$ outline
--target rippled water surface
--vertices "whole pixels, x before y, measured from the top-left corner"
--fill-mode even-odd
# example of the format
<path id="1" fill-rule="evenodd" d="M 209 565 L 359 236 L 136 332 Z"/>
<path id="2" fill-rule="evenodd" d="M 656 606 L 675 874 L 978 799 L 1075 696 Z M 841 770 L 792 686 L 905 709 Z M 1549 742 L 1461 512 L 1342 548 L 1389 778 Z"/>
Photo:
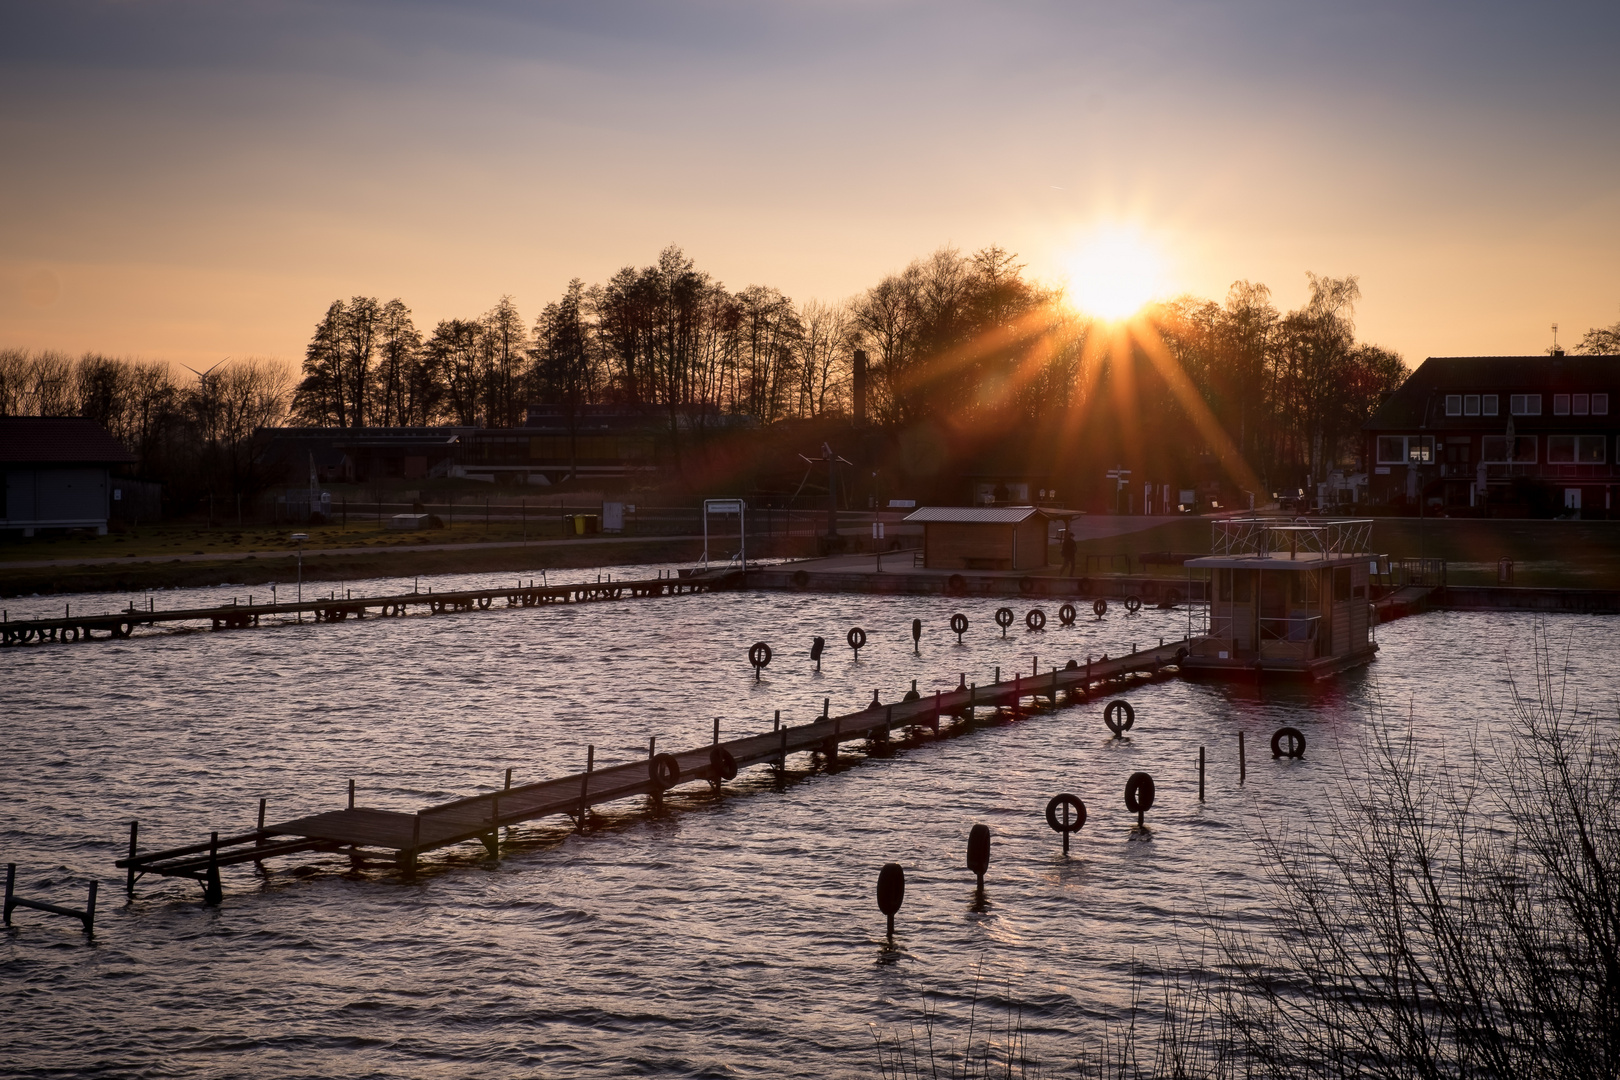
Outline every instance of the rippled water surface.
<path id="1" fill-rule="evenodd" d="M 1526 675 L 1532 616 L 1435 613 L 1382 627 L 1376 663 L 1316 688 L 1243 688 L 1165 680 L 1130 690 L 1139 718 L 1128 740 L 1110 740 L 1096 701 L 821 771 L 800 756 L 782 785 L 763 767 L 748 771 L 717 797 L 695 784 L 655 813 L 640 799 L 607 808 L 585 835 L 556 820 L 518 827 L 498 863 L 474 844 L 434 854 L 416 883 L 319 855 L 225 872 L 226 903 L 210 910 L 192 882 L 148 878 L 125 904 L 118 859 L 134 817 L 150 850 L 251 827 L 261 795 L 276 819 L 342 806 L 352 777 L 362 805 L 401 810 L 495 786 L 512 766 L 518 782 L 581 769 L 588 744 L 602 763 L 643 756 L 650 734 L 663 746 L 706 743 L 715 717 L 727 737 L 812 718 L 826 696 L 834 713 L 899 696 L 915 678 L 922 692 L 1061 663 L 1182 635 L 1187 614 L 1152 610 L 1000 637 L 991 600 L 736 593 L 222 632 L 171 629 L 127 640 L 0 651 L 5 756 L 0 772 L 0 841 L 26 895 L 78 903 L 91 876 L 104 886 L 93 945 L 65 921 L 23 911 L 0 943 L 0 1076 L 873 1076 L 873 1029 L 916 1024 L 925 999 L 964 1017 L 979 978 L 981 1009 L 1016 1004 L 1033 1050 L 1056 1072 L 1127 1007 L 1142 963 L 1176 967 L 1211 909 L 1228 919 L 1264 919 L 1263 871 L 1251 842 L 1256 828 L 1295 824 L 1340 779 L 1375 698 L 1413 720 L 1421 744 L 1460 755 L 1508 705 L 1506 657 Z M 1581 700 L 1612 713 L 1618 683 L 1607 658 L 1616 620 L 1567 616 L 1547 623 Z M 891 859 L 905 865 L 908 885 L 892 951 L 872 895 L 877 869 Z M 1080 794 L 1091 814 L 1068 859 L 1041 814 L 1056 791 Z M 1150 840 L 1135 836 L 1121 797 L 1126 776 L 1139 769 L 1159 782 Z M 995 837 L 985 907 L 976 911 L 964 843 L 973 822 L 988 823 Z M 1264 744 L 1280 724 L 1300 726 L 1312 740 L 1305 762 L 1273 762 Z M 122 596 L 9 600 L 11 617 L 82 603 L 88 611 L 124 606 Z M 248 594 L 227 586 L 155 594 L 162 608 Z M 757 684 L 744 657 L 752 641 L 770 641 L 777 657 Z M 841 641 L 857 623 L 871 636 L 857 664 Z M 436 589 L 506 582 L 503 574 L 432 581 Z M 1209 753 L 1207 802 L 1196 801 L 1198 747 Z M 819 676 L 805 656 L 814 634 L 830 641 Z M 1248 783 L 1238 787 L 1237 732 L 1248 733 Z M 957 609 L 973 621 L 961 646 L 945 626 Z M 393 592 L 398 581 L 349 583 L 358 592 Z M 926 624 L 920 654 L 911 651 L 911 618 Z"/>

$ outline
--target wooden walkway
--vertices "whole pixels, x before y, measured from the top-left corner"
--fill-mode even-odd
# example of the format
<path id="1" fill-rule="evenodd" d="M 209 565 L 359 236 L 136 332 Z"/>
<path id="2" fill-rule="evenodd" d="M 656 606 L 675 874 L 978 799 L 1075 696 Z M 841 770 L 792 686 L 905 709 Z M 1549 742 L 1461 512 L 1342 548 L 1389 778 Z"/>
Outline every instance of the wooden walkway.
<path id="1" fill-rule="evenodd" d="M 316 622 L 338 622 L 350 618 L 395 617 L 423 611 L 430 614 L 489 609 L 500 605 L 509 608 L 642 597 L 670 596 L 710 591 L 725 584 L 735 572 L 717 570 L 689 575 L 551 586 L 531 584 L 472 590 L 413 592 L 389 596 L 330 596 L 296 603 L 234 604 L 203 608 L 142 611 L 132 606 L 123 611 L 73 615 L 69 604 L 61 617 L 0 622 L 0 646 L 122 639 L 129 638 L 137 627 L 169 623 L 208 622 L 215 631 L 256 627 L 267 617 L 309 614 Z"/>
<path id="2" fill-rule="evenodd" d="M 210 903 L 222 900 L 221 868 L 305 852 L 346 852 L 354 862 L 390 860 L 407 875 L 414 874 L 421 853 L 471 841 L 482 841 L 491 856 L 498 856 L 500 828 L 561 814 L 583 828 L 592 807 L 634 797 L 660 797 L 672 788 L 702 782 L 718 788 L 743 769 L 764 763 L 785 771 L 788 755 L 812 751 L 834 762 L 842 744 L 860 741 L 875 747 L 888 743 L 895 729 L 925 729 L 937 737 L 943 727 L 958 722 L 972 725 L 979 709 L 1021 711 L 1041 704 L 1076 703 L 1095 691 L 1116 689 L 1120 683 L 1173 670 L 1187 650 L 1181 641 L 1116 658 L 1068 664 L 1042 675 L 1021 676 L 985 686 L 963 685 L 951 691 L 873 706 L 837 717 L 824 715 L 813 721 L 725 741 L 714 738 L 712 743 L 672 753 L 657 753 L 654 739 L 646 758 L 595 768 L 593 747 L 586 772 L 518 786 L 504 788 L 426 807 L 413 813 L 353 806 L 339 809 L 266 825 L 261 801 L 259 826 L 253 831 L 159 852 L 138 851 L 138 823 L 132 823 L 128 856 L 115 864 L 126 871 L 129 892 L 145 874 L 197 879 Z"/>

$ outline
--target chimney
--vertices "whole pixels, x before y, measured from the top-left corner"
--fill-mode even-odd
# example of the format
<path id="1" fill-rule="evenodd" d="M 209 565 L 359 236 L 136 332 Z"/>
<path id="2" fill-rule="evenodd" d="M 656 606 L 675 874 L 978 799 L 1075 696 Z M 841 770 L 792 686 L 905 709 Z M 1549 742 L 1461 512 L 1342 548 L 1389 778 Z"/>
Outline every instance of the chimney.
<path id="1" fill-rule="evenodd" d="M 852 384 L 854 425 L 858 428 L 863 428 L 866 424 L 866 388 L 868 356 L 864 350 L 856 349 L 853 354 L 853 367 Z"/>

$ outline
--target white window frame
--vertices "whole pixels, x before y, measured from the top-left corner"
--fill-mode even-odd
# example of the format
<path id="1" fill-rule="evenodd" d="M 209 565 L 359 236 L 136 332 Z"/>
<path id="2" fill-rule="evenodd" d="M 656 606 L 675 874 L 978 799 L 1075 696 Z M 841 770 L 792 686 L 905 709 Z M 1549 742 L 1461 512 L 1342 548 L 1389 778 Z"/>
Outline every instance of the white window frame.
<path id="1" fill-rule="evenodd" d="M 1510 411 L 1513 416 L 1541 416 L 1541 394 L 1516 394 L 1510 396 Z"/>
<path id="2" fill-rule="evenodd" d="M 1553 415 L 1558 416 L 1565 416 L 1570 415 L 1571 399 L 1571 394 L 1555 394 L 1553 397 Z"/>
<path id="3" fill-rule="evenodd" d="M 1608 415 L 1609 397 L 1608 393 L 1592 393 L 1591 408 L 1592 410 L 1591 415 L 1598 416 L 1604 416 Z"/>
<path id="4" fill-rule="evenodd" d="M 1499 401 L 1498 395 L 1494 394 L 1484 394 L 1481 398 L 1481 415 L 1493 417 L 1498 415 Z"/>
<path id="5" fill-rule="evenodd" d="M 1559 434 L 1547 436 L 1546 444 L 1547 464 L 1573 465 L 1578 462 L 1578 439 L 1576 435 Z"/>
<path id="6" fill-rule="evenodd" d="M 1379 465 L 1407 465 L 1406 450 L 1406 439 L 1402 436 L 1378 436 L 1375 440 L 1375 454 Z M 1384 441 L 1386 440 L 1399 440 L 1400 447 L 1399 456 L 1386 457 L 1384 453 Z"/>
<path id="7" fill-rule="evenodd" d="M 1445 397 L 1445 415 L 1449 417 L 1461 416 L 1463 413 L 1463 396 L 1459 394 L 1447 394 Z"/>
<path id="8" fill-rule="evenodd" d="M 1606 464 L 1607 436 L 1603 435 L 1580 435 L 1578 439 L 1576 454 L 1576 463 L 1584 465 L 1599 465 Z M 1596 447 L 1598 456 L 1594 459 L 1587 459 L 1584 455 L 1587 450 Z"/>
<path id="9" fill-rule="evenodd" d="M 1588 393 L 1578 393 L 1572 395 L 1571 399 L 1572 409 L 1572 414 L 1578 416 L 1584 416 L 1589 415 L 1590 409 L 1590 399 L 1591 395 Z"/>
<path id="10" fill-rule="evenodd" d="M 1434 436 L 1409 436 L 1406 441 L 1407 458 L 1406 465 L 1420 465 L 1433 464 L 1435 460 Z M 1418 456 L 1420 451 L 1424 451 L 1423 456 Z"/>
<path id="11" fill-rule="evenodd" d="M 1481 395 L 1475 394 L 1463 395 L 1463 406 L 1462 411 L 1464 416 L 1472 417 L 1476 417 L 1480 415 L 1481 402 Z"/>

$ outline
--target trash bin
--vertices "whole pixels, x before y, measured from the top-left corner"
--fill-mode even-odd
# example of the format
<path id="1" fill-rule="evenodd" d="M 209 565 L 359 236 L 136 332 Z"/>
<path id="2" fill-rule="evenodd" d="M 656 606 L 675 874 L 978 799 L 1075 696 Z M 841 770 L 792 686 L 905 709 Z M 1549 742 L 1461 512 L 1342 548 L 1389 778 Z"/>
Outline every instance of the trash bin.
<path id="1" fill-rule="evenodd" d="M 571 523 L 571 530 L 574 535 L 580 536 L 600 533 L 600 514 L 575 514 L 567 516 Z"/>

